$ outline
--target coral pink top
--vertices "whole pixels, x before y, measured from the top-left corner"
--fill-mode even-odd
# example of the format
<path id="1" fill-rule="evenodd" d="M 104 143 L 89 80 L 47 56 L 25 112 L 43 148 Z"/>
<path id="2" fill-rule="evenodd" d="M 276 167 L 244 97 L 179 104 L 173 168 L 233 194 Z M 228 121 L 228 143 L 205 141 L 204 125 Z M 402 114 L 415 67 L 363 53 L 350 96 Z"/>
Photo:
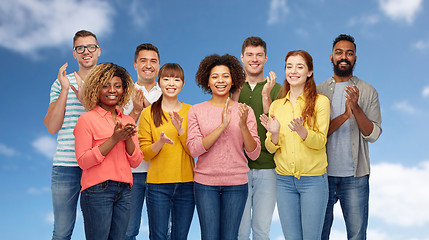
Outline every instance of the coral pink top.
<path id="1" fill-rule="evenodd" d="M 110 180 L 132 184 L 133 180 L 131 169 L 137 167 L 143 159 L 143 155 L 138 145 L 137 135 L 132 137 L 135 147 L 133 154 L 129 155 L 126 151 L 125 141 L 119 141 L 106 156 L 102 155 L 98 147 L 113 135 L 115 124 L 112 119 L 111 113 L 98 106 L 92 110 L 81 115 L 78 120 L 73 132 L 75 136 L 75 151 L 78 164 L 83 169 L 81 181 L 82 191 L 87 188 L 103 182 L 107 180 Z M 116 120 L 120 119 L 123 125 L 135 121 L 129 116 L 123 114 L 118 110 Z"/>
<path id="2" fill-rule="evenodd" d="M 243 139 L 239 125 L 238 103 L 236 102 L 232 105 L 231 114 L 231 120 L 228 126 L 214 144 L 206 151 L 201 140 L 216 129 L 222 123 L 222 107 L 216 107 L 207 102 L 194 105 L 190 109 L 188 115 L 188 129 L 187 146 L 193 158 L 198 157 L 195 171 L 194 181 L 201 184 L 216 186 L 240 185 L 248 182 L 247 175 L 249 168 L 245 153 L 250 159 L 254 160 L 259 156 L 261 148 L 259 137 L 257 131 L 256 119 L 252 109 L 249 106 L 247 125 L 252 136 L 257 143 L 257 147 L 251 152 L 245 152 Z"/>

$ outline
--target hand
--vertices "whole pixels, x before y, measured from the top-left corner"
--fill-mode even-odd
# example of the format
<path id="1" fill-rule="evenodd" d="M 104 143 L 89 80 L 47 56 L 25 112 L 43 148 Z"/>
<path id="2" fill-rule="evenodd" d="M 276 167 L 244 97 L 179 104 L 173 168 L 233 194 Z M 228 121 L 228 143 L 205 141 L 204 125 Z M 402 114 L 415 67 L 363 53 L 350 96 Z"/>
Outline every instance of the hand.
<path id="1" fill-rule="evenodd" d="M 137 112 L 141 112 L 143 110 L 144 106 L 144 102 L 145 98 L 142 90 L 140 89 L 136 89 L 135 93 L 132 99 L 133 103 L 133 110 L 135 110 Z"/>
<path id="2" fill-rule="evenodd" d="M 247 126 L 247 120 L 249 108 L 246 104 L 240 103 L 239 104 L 238 112 L 240 117 L 239 124 L 241 126 Z"/>
<path id="3" fill-rule="evenodd" d="M 261 122 L 261 123 L 265 128 L 267 131 L 273 134 L 279 134 L 280 128 L 280 124 L 278 120 L 277 120 L 273 114 L 270 119 L 266 114 L 261 114 L 259 118 Z"/>
<path id="4" fill-rule="evenodd" d="M 241 91 L 243 86 L 242 87 L 238 89 L 237 88 L 235 92 L 231 94 L 231 98 L 233 101 L 237 101 L 238 102 Z"/>
<path id="5" fill-rule="evenodd" d="M 350 107 L 352 112 L 353 112 L 354 109 L 358 107 L 359 91 L 359 90 L 356 85 L 352 85 L 354 86 L 346 86 L 345 90 L 346 92 L 345 96 L 349 102 Z"/>
<path id="6" fill-rule="evenodd" d="M 347 116 L 347 119 L 351 117 L 353 114 L 351 110 L 350 101 L 348 100 L 346 100 L 345 105 L 345 110 L 344 115 Z"/>
<path id="7" fill-rule="evenodd" d="M 229 125 L 231 118 L 231 106 L 229 106 L 229 104 L 230 98 L 228 98 L 223 109 L 222 114 L 222 123 L 221 123 L 224 127 L 225 128 Z"/>
<path id="8" fill-rule="evenodd" d="M 65 64 L 60 67 L 59 72 L 57 77 L 60 83 L 62 91 L 63 90 L 68 90 L 70 85 L 70 82 L 68 78 L 67 77 L 66 69 L 68 65 L 67 61 Z"/>
<path id="9" fill-rule="evenodd" d="M 173 142 L 169 137 L 166 136 L 164 132 L 161 132 L 159 140 L 160 141 L 165 144 L 165 143 L 170 144 L 174 144 L 174 140 Z"/>
<path id="10" fill-rule="evenodd" d="M 151 104 L 143 94 L 143 107 L 145 108 L 150 106 Z"/>
<path id="11" fill-rule="evenodd" d="M 267 77 L 266 78 L 267 82 L 264 86 L 262 92 L 262 96 L 269 97 L 270 97 L 270 93 L 274 86 L 275 86 L 277 77 L 276 78 L 276 74 L 272 71 L 270 71 L 269 74 L 271 76 Z"/>
<path id="12" fill-rule="evenodd" d="M 288 126 L 291 130 L 297 132 L 297 133 L 304 141 L 306 138 L 308 133 L 306 128 L 303 125 L 303 118 L 301 115 L 301 117 L 293 119 Z"/>
<path id="13" fill-rule="evenodd" d="M 180 137 L 184 132 L 184 130 L 182 126 L 183 118 L 176 112 L 169 113 L 170 117 L 173 125 L 176 129 Z"/>
<path id="14" fill-rule="evenodd" d="M 127 140 L 133 136 L 137 133 L 136 126 L 134 123 L 129 123 L 124 126 L 119 118 L 115 125 L 114 132 L 112 135 L 113 138 L 119 142 L 119 141 L 123 141 Z"/>
<path id="15" fill-rule="evenodd" d="M 79 101 L 83 104 L 83 90 L 82 85 L 83 87 L 83 81 L 81 77 L 75 72 L 74 71 L 74 75 L 78 86 L 78 89 L 77 89 L 72 85 L 70 85 L 70 86 L 76 95 Z"/>

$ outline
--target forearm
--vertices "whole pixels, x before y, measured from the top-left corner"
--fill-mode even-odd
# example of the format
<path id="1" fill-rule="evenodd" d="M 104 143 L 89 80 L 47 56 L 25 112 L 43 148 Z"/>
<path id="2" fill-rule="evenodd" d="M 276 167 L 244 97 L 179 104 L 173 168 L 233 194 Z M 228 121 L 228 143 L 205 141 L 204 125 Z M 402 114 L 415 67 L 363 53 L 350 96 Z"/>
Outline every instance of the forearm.
<path id="1" fill-rule="evenodd" d="M 120 141 L 116 140 L 113 136 L 109 138 L 103 143 L 98 147 L 100 151 L 100 153 L 104 156 L 106 156 L 114 147 L 114 146 Z M 127 151 L 128 153 L 128 148 Z M 131 153 L 130 156 L 132 153 L 131 151 Z"/>
<path id="2" fill-rule="evenodd" d="M 372 133 L 373 129 L 373 124 L 367 117 L 360 107 L 357 107 L 353 109 L 353 115 L 354 115 L 359 128 L 359 129 L 364 136 L 368 136 Z"/>
<path id="3" fill-rule="evenodd" d="M 151 145 L 152 150 L 157 153 L 161 151 L 159 150 L 161 150 L 165 143 L 161 141 L 161 138 L 159 138 L 156 142 Z"/>
<path id="4" fill-rule="evenodd" d="M 224 131 L 226 127 L 222 124 L 220 124 L 215 130 L 208 135 L 202 139 L 202 143 L 206 151 L 214 144 L 223 132 Z"/>
<path id="5" fill-rule="evenodd" d="M 245 126 L 241 127 L 240 128 L 243 139 L 244 144 L 246 152 L 251 152 L 255 150 L 257 146 L 257 142 L 255 140 L 252 136 L 246 124 Z"/>
<path id="6" fill-rule="evenodd" d="M 265 114 L 269 112 L 270 106 L 272 102 L 271 97 L 268 95 L 264 95 L 263 93 L 262 97 L 263 111 L 264 115 Z"/>
<path id="7" fill-rule="evenodd" d="M 343 125 L 346 120 L 347 122 L 348 116 L 346 114 L 342 114 L 340 115 L 334 119 L 330 121 L 330 123 L 328 133 L 327 135 L 329 136 L 330 135 L 337 130 L 338 130 L 338 128 Z"/>
<path id="8" fill-rule="evenodd" d="M 65 114 L 66 102 L 67 101 L 68 89 L 66 90 L 62 90 L 58 98 L 55 102 L 50 103 L 47 113 L 44 119 L 44 123 L 47 128 L 49 133 L 54 134 L 55 134 L 61 129 L 63 122 Z"/>
<path id="9" fill-rule="evenodd" d="M 130 136 L 126 141 L 125 139 L 126 152 L 127 150 L 128 155 L 133 155 L 133 154 L 135 150 L 135 145 L 133 140 Z"/>
<path id="10" fill-rule="evenodd" d="M 137 123 L 141 114 L 142 109 L 138 109 L 134 108 L 129 114 L 129 116 L 133 118 L 136 123 Z"/>

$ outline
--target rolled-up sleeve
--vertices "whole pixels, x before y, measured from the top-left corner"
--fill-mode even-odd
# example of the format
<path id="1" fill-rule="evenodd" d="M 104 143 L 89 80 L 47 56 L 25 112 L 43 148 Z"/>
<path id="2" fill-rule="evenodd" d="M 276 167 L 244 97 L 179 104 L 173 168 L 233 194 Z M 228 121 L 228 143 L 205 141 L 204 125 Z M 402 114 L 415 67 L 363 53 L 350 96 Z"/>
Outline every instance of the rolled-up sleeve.
<path id="1" fill-rule="evenodd" d="M 84 117 L 80 117 L 77 122 L 75 127 L 73 133 L 75 137 L 75 151 L 77 162 L 81 169 L 85 170 L 102 163 L 105 158 L 101 153 L 98 146 L 92 146 L 93 138 L 94 135 L 91 130 L 88 123 L 85 122 L 87 121 Z"/>
<path id="2" fill-rule="evenodd" d="M 367 118 L 373 123 L 373 130 L 370 135 L 366 136 L 365 136 L 361 133 L 362 136 L 364 140 L 369 142 L 372 143 L 376 141 L 378 139 L 382 132 L 381 123 L 382 121 L 381 116 L 380 105 L 377 91 L 374 88 L 373 91 L 371 95 L 371 101 L 367 110 L 366 113 Z"/>
<path id="3" fill-rule="evenodd" d="M 135 134 L 133 137 L 132 135 L 132 139 L 135 145 L 134 151 L 132 155 L 129 155 L 125 150 L 126 155 L 131 167 L 134 168 L 138 167 L 141 162 L 143 159 L 143 154 L 139 147 L 137 134 L 136 136 Z"/>

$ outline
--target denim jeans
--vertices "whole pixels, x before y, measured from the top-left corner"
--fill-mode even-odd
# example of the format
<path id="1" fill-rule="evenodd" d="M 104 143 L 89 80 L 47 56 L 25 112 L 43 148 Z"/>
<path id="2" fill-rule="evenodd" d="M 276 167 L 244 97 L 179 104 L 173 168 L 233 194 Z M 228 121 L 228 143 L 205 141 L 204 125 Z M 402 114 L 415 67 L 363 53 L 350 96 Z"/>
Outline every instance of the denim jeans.
<path id="1" fill-rule="evenodd" d="M 248 196 L 245 207 L 239 230 L 239 240 L 249 240 L 251 231 L 254 240 L 270 240 L 270 228 L 273 214 L 276 202 L 276 174 L 275 169 L 251 169 L 248 173 Z"/>
<path id="2" fill-rule="evenodd" d="M 290 240 L 317 240 L 321 238 L 323 223 L 325 215 L 328 198 L 328 183 L 327 174 L 317 176 L 301 176 L 299 180 L 293 176 L 277 175 L 277 205 L 282 229 L 285 239 Z"/>
<path id="3" fill-rule="evenodd" d="M 54 227 L 52 239 L 55 240 L 69 240 L 71 238 L 75 223 L 78 200 L 81 187 L 80 183 L 82 172 L 80 167 L 53 166 L 51 177 L 51 186 L 54 220 Z"/>
<path id="4" fill-rule="evenodd" d="M 125 240 L 135 240 L 139 232 L 141 221 L 142 210 L 146 193 L 146 182 L 147 172 L 142 173 L 133 173 L 133 185 L 131 190 L 132 192 L 131 210 L 130 217 L 126 234 Z"/>
<path id="5" fill-rule="evenodd" d="M 124 239 L 130 215 L 131 199 L 131 188 L 129 184 L 115 181 L 108 180 L 99 184 L 95 185 L 84 190 L 81 194 L 81 198 L 80 202 L 84 220 L 85 234 L 87 240 L 103 240 L 107 239 L 112 240 Z"/>
<path id="6" fill-rule="evenodd" d="M 229 186 L 212 186 L 195 183 L 194 189 L 195 201 L 200 223 L 201 235 L 201 240 L 236 240 L 238 237 L 238 231 L 245 205 L 248 193 L 248 184 Z"/>
<path id="7" fill-rule="evenodd" d="M 173 183 L 155 184 L 147 183 L 147 207 L 149 223 L 149 236 L 151 240 L 165 240 L 169 239 L 174 240 L 186 240 L 192 220 L 195 207 L 193 187 L 194 187 L 194 182 L 187 182 L 185 183 Z M 169 226 L 171 220 L 171 235 L 169 235 Z"/>
<path id="8" fill-rule="evenodd" d="M 361 177 L 328 177 L 329 185 L 329 198 L 327 206 L 325 220 L 322 235 L 322 239 L 329 239 L 330 231 L 333 221 L 333 211 L 334 205 L 339 199 L 345 221 L 347 233 L 347 238 L 350 240 L 366 240 L 366 232 L 368 223 L 369 197 L 369 175 Z"/>

